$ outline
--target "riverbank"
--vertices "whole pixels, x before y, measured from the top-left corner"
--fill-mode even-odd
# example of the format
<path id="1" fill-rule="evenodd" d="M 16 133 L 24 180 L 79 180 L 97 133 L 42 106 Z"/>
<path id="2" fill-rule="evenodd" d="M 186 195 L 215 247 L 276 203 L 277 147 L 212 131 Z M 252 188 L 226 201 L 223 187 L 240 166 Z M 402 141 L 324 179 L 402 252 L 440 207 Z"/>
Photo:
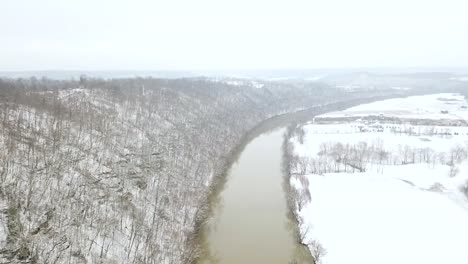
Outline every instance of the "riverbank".
<path id="1" fill-rule="evenodd" d="M 384 96 L 351 99 L 318 106 L 297 112 L 280 115 L 269 119 L 261 123 L 245 135 L 243 139 L 226 160 L 225 169 L 223 174 L 214 177 L 214 182 L 211 186 L 211 193 L 203 208 L 199 212 L 197 219 L 197 233 L 193 236 L 192 245 L 196 245 L 193 251 L 196 257 L 193 263 L 199 263 L 200 259 L 205 258 L 209 254 L 207 251 L 207 237 L 204 231 L 209 223 L 210 218 L 216 210 L 219 203 L 219 196 L 226 186 L 226 181 L 229 169 L 237 162 L 240 155 L 248 144 L 254 139 L 259 136 L 280 127 L 286 127 L 293 122 L 303 122 L 311 119 L 316 115 L 332 111 L 340 110 L 345 108 L 363 103 L 385 98 L 403 96 L 400 94 L 389 94 Z M 290 185 L 287 184 L 285 170 L 282 170 L 282 179 L 283 193 L 289 193 L 286 189 Z M 288 197 L 288 216 L 291 221 L 297 221 L 292 213 L 291 206 L 289 203 L 290 199 Z M 293 231 L 298 246 L 301 240 L 298 238 L 299 231 Z M 293 226 L 297 227 L 297 223 Z"/>
<path id="2" fill-rule="evenodd" d="M 289 159 L 290 184 L 293 188 L 295 213 L 299 223 L 301 239 L 309 248 L 316 262 L 327 264 L 343 263 L 350 259 L 365 263 L 467 263 L 464 247 L 468 242 L 468 204 L 467 200 L 468 168 L 468 128 L 464 126 L 447 126 L 445 120 L 439 120 L 441 111 L 449 111 L 448 118 L 461 118 L 468 113 L 466 99 L 450 94 L 436 95 L 398 99 L 398 105 L 391 100 L 360 106 L 341 112 L 319 116 L 314 122 L 298 126 L 291 130 L 291 136 L 285 149 Z M 357 113 L 364 116 L 343 122 L 343 118 Z M 421 125 L 420 119 L 431 119 L 431 125 Z M 412 113 L 411 119 L 406 119 L 403 113 Z"/>
<path id="3" fill-rule="evenodd" d="M 310 263 L 311 259 L 307 257 L 308 251 L 299 244 L 294 237 L 295 221 L 287 217 L 288 213 L 288 208 L 283 190 L 283 180 L 281 167 L 282 151 L 281 147 L 283 140 L 284 129 L 278 129 L 271 132 L 264 133 L 249 143 L 243 151 L 238 161 L 230 168 L 225 186 L 215 201 L 216 207 L 205 226 L 204 234 L 206 239 L 206 254 L 200 259 L 199 263 L 266 263 L 277 264 L 288 263 L 292 261 L 303 264 Z"/>

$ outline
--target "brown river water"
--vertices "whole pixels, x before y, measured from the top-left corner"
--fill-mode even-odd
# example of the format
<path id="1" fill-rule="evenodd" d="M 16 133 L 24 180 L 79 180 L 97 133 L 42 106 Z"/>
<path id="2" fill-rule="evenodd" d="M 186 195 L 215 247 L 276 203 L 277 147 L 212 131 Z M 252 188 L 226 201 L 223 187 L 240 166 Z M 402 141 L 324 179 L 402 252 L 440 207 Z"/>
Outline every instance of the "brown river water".
<path id="1" fill-rule="evenodd" d="M 284 139 L 285 128 L 292 123 L 301 123 L 309 121 L 317 114 L 345 109 L 359 104 L 401 96 L 389 94 L 384 96 L 369 98 L 361 98 L 277 116 L 265 121 L 247 135 L 238 155 L 229 170 L 219 189 L 213 192 L 210 203 L 210 214 L 196 237 L 203 254 L 195 263 L 201 264 L 296 264 L 313 263 L 309 250 L 298 242 L 297 222 L 291 214 L 287 203 L 285 178 L 283 167 L 283 151 L 282 146 Z"/>
<path id="2" fill-rule="evenodd" d="M 312 263 L 309 251 L 297 242 L 296 235 L 297 224 L 289 215 L 284 188 L 284 179 L 282 165 L 282 146 L 285 129 L 277 129 L 271 132 L 267 132 L 253 139 L 244 149 L 237 160 L 229 170 L 224 188 L 215 199 L 212 214 L 205 225 L 203 238 L 207 253 L 198 262 L 204 264 L 218 263 L 223 264 L 264 263 L 269 264 Z"/>

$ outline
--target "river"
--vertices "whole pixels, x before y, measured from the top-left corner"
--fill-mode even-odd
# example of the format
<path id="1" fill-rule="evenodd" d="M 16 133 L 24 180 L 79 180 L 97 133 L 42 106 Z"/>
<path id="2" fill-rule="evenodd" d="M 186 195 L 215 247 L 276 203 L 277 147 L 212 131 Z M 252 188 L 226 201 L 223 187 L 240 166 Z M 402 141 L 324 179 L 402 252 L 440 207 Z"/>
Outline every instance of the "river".
<path id="1" fill-rule="evenodd" d="M 284 190 L 284 179 L 282 167 L 282 146 L 285 129 L 276 129 L 276 130 L 264 133 L 252 140 L 244 149 L 238 159 L 229 170 L 224 188 L 216 198 L 213 211 L 204 228 L 206 247 L 206 253 L 199 262 L 205 264 L 211 263 L 230 264 L 249 263 L 288 264 L 295 260 L 299 263 L 311 263 L 311 258 L 306 248 L 297 243 L 296 234 L 297 225 L 294 220 L 290 218 Z"/>
<path id="2" fill-rule="evenodd" d="M 298 233 L 296 220 L 291 214 L 287 203 L 285 175 L 282 167 L 283 151 L 282 146 L 284 138 L 285 128 L 292 123 L 302 123 L 312 119 L 315 115 L 327 112 L 345 109 L 352 106 L 393 97 L 398 97 L 398 95 L 386 95 L 381 97 L 361 98 L 308 109 L 303 111 L 276 116 L 263 122 L 248 134 L 241 145 L 222 183 L 213 193 L 210 202 L 210 213 L 197 236 L 198 243 L 202 253 L 195 263 L 200 264 L 292 264 L 313 263 L 309 250 L 298 242 Z"/>

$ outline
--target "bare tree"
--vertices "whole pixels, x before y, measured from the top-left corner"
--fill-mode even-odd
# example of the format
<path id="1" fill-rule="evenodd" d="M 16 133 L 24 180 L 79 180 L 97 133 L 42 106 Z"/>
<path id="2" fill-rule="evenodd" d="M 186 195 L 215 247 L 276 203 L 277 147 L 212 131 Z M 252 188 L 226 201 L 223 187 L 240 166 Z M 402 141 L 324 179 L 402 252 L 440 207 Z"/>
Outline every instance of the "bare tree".
<path id="1" fill-rule="evenodd" d="M 459 172 L 459 168 L 456 165 L 452 164 L 451 166 L 450 164 L 449 171 L 449 177 L 453 177 L 457 176 Z"/>
<path id="2" fill-rule="evenodd" d="M 450 149 L 450 164 L 458 164 L 467 159 L 468 155 L 468 153 L 465 147 L 459 144 L 458 144 Z"/>
<path id="3" fill-rule="evenodd" d="M 314 261 L 314 263 L 319 264 L 323 263 L 322 262 L 322 258 L 327 254 L 327 250 L 323 247 L 321 243 L 316 240 L 312 240 L 309 244 L 309 249 L 310 247 L 311 251 Z"/>

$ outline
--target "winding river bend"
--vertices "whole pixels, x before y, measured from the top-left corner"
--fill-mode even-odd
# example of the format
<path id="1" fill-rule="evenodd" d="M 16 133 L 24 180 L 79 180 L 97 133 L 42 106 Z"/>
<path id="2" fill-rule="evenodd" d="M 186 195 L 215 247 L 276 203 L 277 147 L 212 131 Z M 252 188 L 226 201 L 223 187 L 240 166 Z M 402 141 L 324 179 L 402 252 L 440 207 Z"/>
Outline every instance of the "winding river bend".
<path id="1" fill-rule="evenodd" d="M 294 260 L 298 263 L 311 263 L 311 258 L 306 248 L 297 243 L 296 235 L 296 223 L 288 215 L 288 208 L 283 188 L 284 180 L 282 166 L 282 146 L 285 129 L 276 129 L 276 130 L 262 134 L 250 142 L 244 149 L 236 163 L 232 165 L 227 177 L 227 181 L 214 206 L 213 213 L 204 229 L 207 249 L 208 254 L 198 263 L 215 263 L 226 264 L 253 263 L 286 264 Z"/>
<path id="2" fill-rule="evenodd" d="M 277 116 L 267 120 L 259 125 L 244 138 L 244 144 L 240 145 L 236 160 L 232 162 L 226 176 L 217 190 L 213 192 L 210 203 L 210 213 L 197 236 L 198 245 L 202 251 L 202 255 L 197 259 L 196 264 L 287 264 L 292 263 L 296 264 L 313 263 L 309 250 L 304 246 L 300 244 L 297 238 L 298 231 L 297 222 L 291 215 L 288 207 L 285 189 L 285 179 L 283 167 L 283 151 L 282 146 L 284 138 L 285 128 L 292 123 L 300 123 L 308 121 L 318 114 L 339 110 L 364 103 L 403 96 L 399 94 L 390 94 L 374 97 L 353 99 Z"/>

